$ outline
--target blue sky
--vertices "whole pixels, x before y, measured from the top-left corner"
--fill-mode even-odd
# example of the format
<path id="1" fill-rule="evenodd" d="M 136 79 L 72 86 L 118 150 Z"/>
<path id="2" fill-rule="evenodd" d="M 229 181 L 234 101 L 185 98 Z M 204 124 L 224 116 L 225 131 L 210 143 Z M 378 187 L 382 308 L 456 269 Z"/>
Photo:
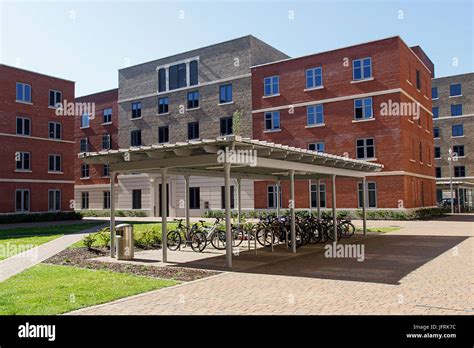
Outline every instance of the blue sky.
<path id="1" fill-rule="evenodd" d="M 117 69 L 245 35 L 252 34 L 293 57 L 332 49 L 396 35 L 401 36 L 408 45 L 420 45 L 435 63 L 437 77 L 473 72 L 473 5 L 471 0 L 457 1 L 240 1 L 62 1 L 24 1 L 0 0 L 0 62 L 76 81 L 76 96 L 83 95 L 117 87 L 118 83 Z"/>

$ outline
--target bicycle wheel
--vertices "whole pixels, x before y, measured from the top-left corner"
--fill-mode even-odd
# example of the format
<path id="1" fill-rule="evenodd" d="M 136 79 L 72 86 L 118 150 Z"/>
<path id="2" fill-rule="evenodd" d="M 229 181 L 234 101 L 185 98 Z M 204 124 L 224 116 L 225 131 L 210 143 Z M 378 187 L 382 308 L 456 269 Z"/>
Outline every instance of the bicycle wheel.
<path id="1" fill-rule="evenodd" d="M 327 231 L 327 235 L 330 240 L 334 241 L 334 229 L 332 225 L 329 225 Z M 338 240 L 340 240 L 342 236 L 342 230 L 340 226 L 337 226 L 337 236 Z"/>
<path id="2" fill-rule="evenodd" d="M 174 230 L 167 233 L 167 246 L 170 250 L 174 251 L 178 250 L 181 244 L 181 236 L 179 232 Z"/>
<path id="3" fill-rule="evenodd" d="M 194 231 L 196 232 L 191 232 L 190 237 L 190 242 L 192 250 L 196 252 L 201 252 L 205 249 L 207 244 L 206 239 L 206 237 L 202 232 L 198 231 Z"/>
<path id="4" fill-rule="evenodd" d="M 296 248 L 298 248 L 302 246 L 304 242 L 304 238 L 301 232 L 297 230 L 295 232 Z M 291 249 L 292 243 L 291 234 L 290 232 L 289 237 L 288 244 Z"/>
<path id="5" fill-rule="evenodd" d="M 218 230 L 214 232 L 211 239 L 211 243 L 214 248 L 218 250 L 224 250 L 226 247 L 226 236 L 225 231 L 221 230 Z"/>
<path id="6" fill-rule="evenodd" d="M 347 221 L 340 223 L 340 227 L 342 232 L 342 237 L 347 238 L 348 238 L 354 235 L 355 231 L 355 227 L 351 222 Z"/>
<path id="7" fill-rule="evenodd" d="M 236 247 L 240 246 L 244 238 L 244 233 L 242 228 L 236 227 L 238 228 L 233 228 L 232 233 L 233 246 Z"/>

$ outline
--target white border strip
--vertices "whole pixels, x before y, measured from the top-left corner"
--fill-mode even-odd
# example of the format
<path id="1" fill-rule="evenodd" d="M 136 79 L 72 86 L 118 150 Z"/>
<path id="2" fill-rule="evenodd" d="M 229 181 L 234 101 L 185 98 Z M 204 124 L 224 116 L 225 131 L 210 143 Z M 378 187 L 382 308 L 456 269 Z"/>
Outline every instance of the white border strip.
<path id="1" fill-rule="evenodd" d="M 15 134 L 4 133 L 0 133 L 0 136 L 5 136 L 18 138 L 25 139 L 41 140 L 46 141 L 50 141 L 60 143 L 64 143 L 75 144 L 75 142 L 73 141 L 56 139 L 46 138 L 30 136 L 19 135 Z"/>
<path id="2" fill-rule="evenodd" d="M 60 183 L 69 184 L 73 184 L 76 182 L 73 180 L 51 180 L 31 179 L 14 179 L 4 178 L 0 178 L 0 182 L 8 183 L 12 182 L 27 183 Z"/>
<path id="3" fill-rule="evenodd" d="M 411 172 L 403 171 L 389 171 L 385 172 L 367 173 L 366 176 L 372 176 L 370 177 L 377 176 L 411 176 L 423 178 L 436 180 L 437 178 L 433 176 L 425 175 Z"/>

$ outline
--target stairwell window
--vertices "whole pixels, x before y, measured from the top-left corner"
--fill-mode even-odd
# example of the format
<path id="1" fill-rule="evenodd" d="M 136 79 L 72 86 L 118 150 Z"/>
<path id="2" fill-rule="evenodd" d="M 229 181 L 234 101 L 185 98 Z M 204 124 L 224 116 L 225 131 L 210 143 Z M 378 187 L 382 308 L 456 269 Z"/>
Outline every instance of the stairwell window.
<path id="1" fill-rule="evenodd" d="M 104 134 L 102 137 L 102 148 L 103 150 L 107 150 L 111 148 L 111 135 L 109 134 Z"/>
<path id="2" fill-rule="evenodd" d="M 88 138 L 81 138 L 80 141 L 80 152 L 89 152 L 89 147 Z"/>
<path id="3" fill-rule="evenodd" d="M 353 79 L 354 81 L 358 81 L 371 78 L 372 76 L 372 66 L 371 59 L 372 58 L 368 57 L 367 58 L 357 59 L 358 60 L 353 60 Z"/>

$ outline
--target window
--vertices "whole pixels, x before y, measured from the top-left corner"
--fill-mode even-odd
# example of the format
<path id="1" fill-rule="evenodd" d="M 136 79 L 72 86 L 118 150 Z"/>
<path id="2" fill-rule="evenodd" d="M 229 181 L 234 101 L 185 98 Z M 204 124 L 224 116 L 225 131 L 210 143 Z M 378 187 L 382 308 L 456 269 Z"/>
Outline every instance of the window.
<path id="1" fill-rule="evenodd" d="M 31 169 L 31 156 L 30 152 L 16 152 L 16 170 L 23 171 L 30 171 Z"/>
<path id="2" fill-rule="evenodd" d="M 423 151 L 422 142 L 419 142 L 419 159 L 420 163 L 423 163 Z"/>
<path id="3" fill-rule="evenodd" d="M 267 204 L 268 208 L 276 208 L 277 206 L 277 185 L 270 185 L 268 186 L 267 187 Z M 280 185 L 278 192 L 279 190 L 279 206 L 282 207 L 282 196 L 281 187 Z"/>
<path id="4" fill-rule="evenodd" d="M 103 124 L 107 124 L 112 123 L 112 108 L 105 108 L 107 109 L 103 109 Z"/>
<path id="5" fill-rule="evenodd" d="M 107 150 L 111 148 L 111 138 L 110 134 L 106 134 L 102 135 L 102 148 L 103 150 Z"/>
<path id="6" fill-rule="evenodd" d="M 188 140 L 199 139 L 199 122 L 191 122 L 189 123 L 188 124 Z"/>
<path id="7" fill-rule="evenodd" d="M 164 68 L 160 68 L 158 71 L 158 92 L 162 92 L 166 91 L 166 69 Z"/>
<path id="8" fill-rule="evenodd" d="M 110 209 L 110 200 L 111 196 L 110 195 L 110 191 L 103 191 L 103 209 Z"/>
<path id="9" fill-rule="evenodd" d="M 452 136 L 454 137 L 459 136 L 463 136 L 464 134 L 463 129 L 463 125 L 461 124 L 457 124 L 459 125 L 452 125 Z"/>
<path id="10" fill-rule="evenodd" d="M 31 121 L 29 118 L 21 117 L 17 117 L 16 120 L 16 133 L 17 135 L 30 136 L 31 134 Z"/>
<path id="11" fill-rule="evenodd" d="M 183 88 L 186 87 L 186 66 L 185 62 L 180 64 L 174 65 L 169 67 L 169 89 L 171 90 L 179 88 Z"/>
<path id="12" fill-rule="evenodd" d="M 30 190 L 26 189 L 17 189 L 15 192 L 15 203 L 16 211 L 19 212 L 26 212 L 30 210 Z"/>
<path id="13" fill-rule="evenodd" d="M 81 192 L 81 209 L 89 209 L 89 192 Z"/>
<path id="14" fill-rule="evenodd" d="M 31 103 L 32 98 L 31 97 L 31 86 L 28 84 L 22 83 L 18 83 L 17 81 L 16 86 L 16 101 L 22 102 Z"/>
<path id="15" fill-rule="evenodd" d="M 419 70 L 416 70 L 416 88 L 419 90 L 421 90 L 421 77 L 420 73 L 421 74 Z"/>
<path id="16" fill-rule="evenodd" d="M 136 119 L 141 118 L 141 106 L 142 108 L 141 102 L 134 102 L 131 104 L 132 114 L 132 119 Z"/>
<path id="17" fill-rule="evenodd" d="M 434 147 L 434 157 L 437 159 L 441 158 L 441 151 L 440 147 Z"/>
<path id="18" fill-rule="evenodd" d="M 219 91 L 219 103 L 221 104 L 225 103 L 229 103 L 233 101 L 232 90 L 232 84 L 228 84 L 226 85 L 220 86 Z"/>
<path id="19" fill-rule="evenodd" d="M 466 175 L 465 166 L 455 166 L 454 169 L 454 177 L 465 177 Z"/>
<path id="20" fill-rule="evenodd" d="M 320 152 L 324 152 L 325 149 L 324 142 L 315 142 L 317 143 L 312 143 L 308 144 L 308 150 Z"/>
<path id="21" fill-rule="evenodd" d="M 375 152 L 374 139 L 372 138 L 368 138 L 364 139 L 359 139 L 356 141 L 357 147 L 357 159 L 371 159 L 375 157 Z"/>
<path id="22" fill-rule="evenodd" d="M 189 62 L 189 67 L 190 71 L 189 76 L 190 74 L 190 86 L 197 85 L 198 83 L 198 61 L 196 60 Z"/>
<path id="23" fill-rule="evenodd" d="M 62 97 L 62 92 L 53 90 L 50 90 L 49 93 L 49 105 L 50 107 L 59 108 L 61 107 Z"/>
<path id="24" fill-rule="evenodd" d="M 371 78 L 372 76 L 371 58 L 369 57 L 367 58 L 353 60 L 353 80 L 356 81 Z"/>
<path id="25" fill-rule="evenodd" d="M 131 131 L 131 146 L 134 147 L 140 146 L 142 145 L 141 136 L 141 130 L 135 130 Z"/>
<path id="26" fill-rule="evenodd" d="M 62 130 L 61 123 L 55 122 L 50 122 L 48 123 L 49 131 L 49 138 L 51 139 L 55 139 L 60 140 L 62 137 Z"/>
<path id="27" fill-rule="evenodd" d="M 313 208 L 317 208 L 317 184 L 311 184 L 311 207 Z M 326 207 L 326 188 L 325 184 L 320 184 L 320 203 L 322 208 Z"/>
<path id="28" fill-rule="evenodd" d="M 462 104 L 452 104 L 451 107 L 451 116 L 461 116 L 463 112 L 462 109 Z"/>
<path id="29" fill-rule="evenodd" d="M 80 141 L 80 152 L 89 152 L 89 149 L 88 138 L 81 138 Z"/>
<path id="30" fill-rule="evenodd" d="M 233 134 L 233 127 L 232 129 L 233 122 L 233 118 L 231 117 L 224 117 L 220 119 L 220 134 L 223 135 L 228 135 Z"/>
<path id="31" fill-rule="evenodd" d="M 199 93 L 198 91 L 194 91 L 192 92 L 188 92 L 187 95 L 187 109 L 194 109 L 199 107 Z"/>
<path id="32" fill-rule="evenodd" d="M 436 167 L 435 170 L 435 174 L 436 178 L 440 178 L 442 177 L 441 168 L 442 167 Z"/>
<path id="33" fill-rule="evenodd" d="M 135 189 L 133 190 L 132 191 L 132 209 L 141 209 L 142 207 L 142 193 L 140 189 Z"/>
<path id="34" fill-rule="evenodd" d="M 354 100 L 354 117 L 356 120 L 373 118 L 372 102 L 372 98 L 370 96 L 369 98 L 357 99 Z"/>
<path id="35" fill-rule="evenodd" d="M 56 154 L 50 154 L 49 157 L 49 162 L 48 171 L 51 172 L 61 172 L 61 156 Z"/>
<path id="36" fill-rule="evenodd" d="M 277 130 L 280 129 L 280 115 L 279 111 L 274 111 L 272 112 L 267 112 L 264 114 L 265 120 L 265 130 L 269 131 L 273 130 Z"/>
<path id="37" fill-rule="evenodd" d="M 438 88 L 436 87 L 432 87 L 432 97 L 433 101 L 434 99 L 438 99 Z"/>
<path id="38" fill-rule="evenodd" d="M 82 114 L 81 119 L 81 128 L 86 128 L 90 126 L 90 118 L 89 114 L 85 113 L 86 114 Z"/>
<path id="39" fill-rule="evenodd" d="M 307 106 L 307 126 L 319 125 L 323 125 L 324 123 L 323 105 L 321 104 L 317 104 L 319 105 Z"/>
<path id="40" fill-rule="evenodd" d="M 439 127 L 433 127 L 433 134 L 434 138 L 439 138 L 440 136 L 440 131 Z"/>
<path id="41" fill-rule="evenodd" d="M 309 89 L 319 87 L 323 86 L 322 85 L 322 69 L 321 67 L 317 67 L 315 68 L 307 69 L 306 72 L 306 88 Z"/>
<path id="42" fill-rule="evenodd" d="M 48 210 L 51 211 L 60 211 L 61 209 L 61 191 L 59 190 L 49 190 L 48 193 Z"/>
<path id="43" fill-rule="evenodd" d="M 234 209 L 235 205 L 235 204 L 234 185 L 230 186 L 230 193 L 231 209 Z M 225 209 L 225 186 L 221 186 L 221 209 Z"/>
<path id="44" fill-rule="evenodd" d="M 158 143 L 168 143 L 169 141 L 169 126 L 160 126 L 158 129 Z"/>
<path id="45" fill-rule="evenodd" d="M 163 97 L 165 98 L 159 98 L 158 101 L 158 114 L 165 114 L 169 112 L 169 98 L 167 97 Z"/>
<path id="46" fill-rule="evenodd" d="M 189 209 L 200 209 L 200 188 L 198 187 L 190 187 L 189 190 L 189 199 L 190 197 L 189 205 Z"/>
<path id="47" fill-rule="evenodd" d="M 366 197 L 367 201 L 367 207 L 372 208 L 376 208 L 377 206 L 376 182 L 366 182 L 367 188 L 367 196 L 369 197 Z M 358 183 L 358 207 L 362 209 L 363 191 L 363 185 L 360 181 L 360 183 Z"/>
<path id="48" fill-rule="evenodd" d="M 81 178 L 89 178 L 89 165 L 87 164 L 82 164 L 81 167 Z"/>
<path id="49" fill-rule="evenodd" d="M 110 165 L 108 164 L 104 164 L 102 170 L 102 176 L 105 177 L 109 177 L 110 175 Z"/>
<path id="50" fill-rule="evenodd" d="M 433 118 L 438 118 L 439 116 L 439 107 L 434 107 L 432 108 Z"/>
<path id="51" fill-rule="evenodd" d="M 462 94 L 461 84 L 451 84 L 450 87 L 450 97 L 461 96 Z"/>
<path id="52" fill-rule="evenodd" d="M 453 152 L 457 154 L 458 157 L 464 157 L 465 155 L 464 149 L 464 145 L 454 145 L 453 148 Z"/>
<path id="53" fill-rule="evenodd" d="M 268 77 L 264 78 L 264 95 L 267 96 L 278 95 L 279 93 L 279 76 L 271 76 L 273 77 Z"/>

